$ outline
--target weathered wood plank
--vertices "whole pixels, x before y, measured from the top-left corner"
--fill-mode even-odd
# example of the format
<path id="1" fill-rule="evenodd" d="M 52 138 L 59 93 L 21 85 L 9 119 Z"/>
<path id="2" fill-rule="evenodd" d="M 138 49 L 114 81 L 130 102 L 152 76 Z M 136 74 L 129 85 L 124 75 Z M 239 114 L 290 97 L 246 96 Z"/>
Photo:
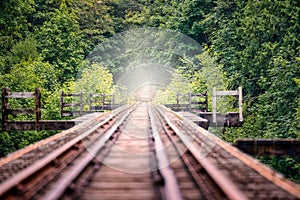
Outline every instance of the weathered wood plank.
<path id="1" fill-rule="evenodd" d="M 239 107 L 239 121 L 242 122 L 243 122 L 243 118 L 242 103 L 242 87 L 239 87 L 238 89 L 239 103 L 238 101 Z"/>
<path id="2" fill-rule="evenodd" d="M 213 123 L 217 123 L 216 115 L 217 107 L 217 96 L 224 96 L 231 95 L 238 96 L 239 116 L 238 120 L 242 125 L 243 120 L 242 109 L 242 87 L 239 87 L 238 90 L 234 91 L 216 91 L 216 90 L 215 86 L 212 91 L 212 105 L 213 119 Z"/>
<path id="3" fill-rule="evenodd" d="M 189 104 L 165 104 L 166 107 L 189 107 Z"/>
<path id="4" fill-rule="evenodd" d="M 12 115 L 25 114 L 35 114 L 35 109 L 7 109 L 7 113 Z"/>
<path id="5" fill-rule="evenodd" d="M 95 97 L 103 97 L 105 95 L 103 94 L 90 94 L 90 98 Z"/>
<path id="6" fill-rule="evenodd" d="M 67 120 L 66 121 L 62 120 L 47 120 L 45 121 L 39 121 L 39 126 L 40 130 L 65 130 L 71 128 L 76 125 L 76 123 L 75 121 L 71 121 Z"/>
<path id="7" fill-rule="evenodd" d="M 287 156 L 300 157 L 300 140 L 298 139 L 239 139 L 233 144 L 237 147 L 244 152 L 251 155 L 258 156 L 267 156 L 271 155 L 282 156 Z"/>
<path id="8" fill-rule="evenodd" d="M 18 121 L 16 122 L 6 122 L 1 126 L 3 126 L 3 130 L 8 131 L 23 131 L 32 130 L 36 130 L 36 125 L 35 121 Z"/>
<path id="9" fill-rule="evenodd" d="M 239 113 L 235 112 L 231 112 L 224 114 L 216 113 L 215 116 L 215 122 L 213 121 L 214 116 L 212 112 L 199 112 L 198 115 L 203 118 L 208 120 L 210 124 L 210 126 L 216 126 L 223 127 L 221 126 L 230 127 L 238 127 L 242 126 L 243 122 L 239 121 Z"/>
<path id="10" fill-rule="evenodd" d="M 198 105 L 196 104 L 206 105 L 206 102 L 202 102 L 198 101 L 199 102 L 191 102 L 192 105 Z"/>
<path id="11" fill-rule="evenodd" d="M 191 94 L 191 97 L 202 97 L 204 98 L 208 95 L 206 94 L 200 94 L 196 93 L 198 94 Z"/>
<path id="12" fill-rule="evenodd" d="M 192 121 L 198 125 L 199 126 L 205 129 L 208 129 L 209 125 L 209 121 L 208 120 L 201 117 L 193 113 L 187 112 L 179 112 L 179 114 L 183 116 L 183 117 L 188 119 Z"/>
<path id="13" fill-rule="evenodd" d="M 61 112 L 61 116 L 64 117 L 81 116 L 83 113 L 82 111 L 68 111 L 64 110 Z"/>
<path id="14" fill-rule="evenodd" d="M 44 121 L 42 120 L 38 122 L 40 123 L 35 123 L 35 121 L 23 121 L 11 122 L 7 122 L 3 125 L 5 130 L 8 131 L 18 131 L 35 130 L 39 129 L 40 130 L 64 130 L 68 129 L 72 127 L 76 124 L 75 121 L 69 121 L 57 120 L 59 121 L 54 120 Z"/>
<path id="15" fill-rule="evenodd" d="M 11 98 L 33 98 L 35 97 L 35 93 L 33 92 L 8 92 L 8 94 L 4 97 Z"/>
<path id="16" fill-rule="evenodd" d="M 218 96 L 227 96 L 231 95 L 235 96 L 239 94 L 238 91 L 216 91 L 215 95 L 216 94 Z"/>
<path id="17" fill-rule="evenodd" d="M 79 97 L 83 94 L 79 93 L 70 94 L 66 93 L 62 93 L 62 96 L 65 97 Z"/>
<path id="18" fill-rule="evenodd" d="M 63 103 L 63 107 L 80 107 L 83 105 L 80 103 Z"/>

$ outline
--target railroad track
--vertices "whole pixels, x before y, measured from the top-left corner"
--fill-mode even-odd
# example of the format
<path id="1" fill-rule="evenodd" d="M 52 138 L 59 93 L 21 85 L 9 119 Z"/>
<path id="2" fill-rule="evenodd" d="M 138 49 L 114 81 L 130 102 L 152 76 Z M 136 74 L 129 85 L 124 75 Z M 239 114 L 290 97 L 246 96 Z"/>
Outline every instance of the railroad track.
<path id="1" fill-rule="evenodd" d="M 55 137 L 49 139 L 32 148 L 26 148 L 0 161 L 0 194 L 3 199 L 173 199 L 291 199 L 300 199 L 300 190 L 299 186 L 285 179 L 273 171 L 219 139 L 190 121 L 163 107 L 144 103 L 131 106 L 125 106 L 105 115 L 98 117 Z"/>

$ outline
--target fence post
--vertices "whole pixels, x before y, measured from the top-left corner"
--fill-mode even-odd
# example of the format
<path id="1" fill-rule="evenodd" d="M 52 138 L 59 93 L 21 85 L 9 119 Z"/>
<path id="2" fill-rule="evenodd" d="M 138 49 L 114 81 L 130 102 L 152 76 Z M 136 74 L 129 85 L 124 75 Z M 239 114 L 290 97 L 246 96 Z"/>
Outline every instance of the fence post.
<path id="1" fill-rule="evenodd" d="M 35 111 L 36 117 L 35 124 L 36 130 L 39 130 L 40 129 L 39 124 L 40 119 L 41 121 L 41 96 L 40 89 L 37 87 L 35 91 Z"/>
<path id="2" fill-rule="evenodd" d="M 8 95 L 9 89 L 7 88 L 3 88 L 2 91 L 2 129 L 4 132 L 6 124 L 8 120 L 8 114 L 7 110 L 8 104 L 8 98 L 6 96 Z"/>
<path id="3" fill-rule="evenodd" d="M 188 110 L 191 110 L 192 108 L 192 96 L 190 92 L 188 92 L 188 98 L 189 106 Z"/>
<path id="4" fill-rule="evenodd" d="M 60 117 L 63 117 L 63 107 L 64 101 L 63 100 L 64 92 L 65 91 L 61 90 L 60 95 Z"/>
<path id="5" fill-rule="evenodd" d="M 83 93 L 81 90 L 80 95 L 80 116 L 82 116 L 83 110 Z"/>
<path id="6" fill-rule="evenodd" d="M 204 95 L 205 95 L 205 112 L 208 112 L 208 92 L 206 91 Z"/>
<path id="7" fill-rule="evenodd" d="M 179 93 L 177 93 L 176 96 L 176 110 L 179 110 Z"/>
<path id="8" fill-rule="evenodd" d="M 240 87 L 238 88 L 239 102 L 239 121 L 242 122 L 243 121 L 242 106 L 242 87 Z"/>
<path id="9" fill-rule="evenodd" d="M 105 100 L 105 94 L 103 93 L 101 94 L 102 100 L 102 110 L 104 110 Z"/>
<path id="10" fill-rule="evenodd" d="M 212 94 L 212 105 L 213 119 L 213 123 L 216 123 L 216 99 L 217 101 L 216 96 L 216 89 L 217 88 L 213 87 Z"/>
<path id="11" fill-rule="evenodd" d="M 89 111 L 93 110 L 92 109 L 92 100 L 93 94 L 91 93 L 89 93 L 88 97 L 88 101 Z"/>
<path id="12" fill-rule="evenodd" d="M 113 92 L 111 102 L 111 110 L 115 109 L 115 95 Z"/>

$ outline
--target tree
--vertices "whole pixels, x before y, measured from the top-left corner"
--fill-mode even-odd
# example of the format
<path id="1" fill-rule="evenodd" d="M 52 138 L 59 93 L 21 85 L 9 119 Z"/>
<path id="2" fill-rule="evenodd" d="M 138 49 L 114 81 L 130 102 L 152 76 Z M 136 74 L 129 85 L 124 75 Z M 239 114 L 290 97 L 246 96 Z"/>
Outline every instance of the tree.
<path id="1" fill-rule="evenodd" d="M 111 14 L 112 10 L 112 5 L 114 5 L 116 1 L 101 1 L 89 0 L 79 1 L 73 0 L 69 2 L 69 10 L 76 15 L 77 21 L 80 27 L 79 31 L 77 33 L 81 37 L 84 44 L 83 48 L 86 56 L 96 45 L 102 42 L 106 37 L 111 36 L 115 33 L 115 22 L 112 18 Z M 118 10 L 114 11 L 118 13 Z"/>
<path id="2" fill-rule="evenodd" d="M 201 43 L 206 40 L 202 24 L 198 22 L 204 19 L 205 15 L 209 12 L 213 5 L 213 1 L 211 0 L 193 1 L 189 0 L 179 1 L 175 0 L 165 1 L 156 0 L 152 1 L 148 1 L 140 1 L 138 5 L 139 9 L 135 9 L 128 13 L 126 18 L 126 22 L 133 25 L 159 27 L 171 29 L 174 29 L 190 36 L 194 39 Z"/>
<path id="3" fill-rule="evenodd" d="M 224 65 L 223 69 L 231 79 L 229 87 L 234 88 L 242 84 L 244 93 L 244 102 L 248 106 L 245 111 L 246 119 L 243 129 L 247 132 L 256 132 L 261 137 L 295 137 L 296 130 L 295 125 L 296 118 L 295 117 L 296 100 L 299 95 L 299 91 L 293 79 L 300 76 L 299 63 L 296 62 L 297 50 L 300 44 L 297 35 L 300 27 L 298 22 L 300 18 L 299 13 L 300 6 L 298 1 L 293 0 L 277 1 L 233 1 L 221 0 L 216 2 L 215 12 L 209 14 L 203 22 L 207 32 L 210 36 L 209 41 L 211 51 L 220 63 Z M 249 119 L 250 124 L 247 123 L 247 116 Z"/>
<path id="4" fill-rule="evenodd" d="M 31 24 L 27 21 L 27 16 L 34 12 L 34 0 L 23 0 L 25 1 L 17 0 L 2 0 L 0 3 L 0 45 L 1 49 L 0 56 L 0 74 L 9 73 L 10 67 L 9 62 L 6 57 L 10 50 L 18 41 L 23 40 L 30 32 Z"/>
<path id="5" fill-rule="evenodd" d="M 38 49 L 44 60 L 47 61 L 54 66 L 57 72 L 59 82 L 62 83 L 76 76 L 78 68 L 84 56 L 83 45 L 80 35 L 78 34 L 79 30 L 79 25 L 74 14 L 68 11 L 66 6 L 63 2 L 58 10 L 57 8 L 54 16 L 50 20 L 45 22 L 36 32 L 36 37 Z"/>
<path id="6" fill-rule="evenodd" d="M 81 75 L 78 78 L 75 83 L 74 90 L 79 92 L 80 91 L 84 93 L 112 94 L 113 88 L 113 79 L 112 75 L 109 71 L 109 70 L 105 68 L 101 65 L 96 63 L 94 63 L 87 66 L 85 65 Z"/>

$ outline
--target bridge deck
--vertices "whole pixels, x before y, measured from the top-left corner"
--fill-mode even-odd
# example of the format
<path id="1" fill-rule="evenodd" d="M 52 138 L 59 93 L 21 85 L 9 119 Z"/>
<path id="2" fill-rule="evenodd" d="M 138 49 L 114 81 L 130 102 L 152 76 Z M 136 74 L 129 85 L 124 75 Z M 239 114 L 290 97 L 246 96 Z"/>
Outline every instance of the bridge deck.
<path id="1" fill-rule="evenodd" d="M 5 199 L 104 199 L 219 199 L 285 199 L 300 199 L 300 186 L 286 179 L 279 174 L 210 133 L 189 120 L 161 106 L 142 103 L 129 106 L 125 106 L 111 112 L 80 119 L 81 123 L 74 127 L 59 134 L 10 155 L 6 158 L 0 160 L 0 198 Z"/>
<path id="2" fill-rule="evenodd" d="M 201 127 L 205 129 L 208 129 L 209 125 L 209 121 L 208 120 L 201 117 L 193 113 L 189 112 L 178 112 L 178 114 L 187 119 L 195 123 Z"/>

